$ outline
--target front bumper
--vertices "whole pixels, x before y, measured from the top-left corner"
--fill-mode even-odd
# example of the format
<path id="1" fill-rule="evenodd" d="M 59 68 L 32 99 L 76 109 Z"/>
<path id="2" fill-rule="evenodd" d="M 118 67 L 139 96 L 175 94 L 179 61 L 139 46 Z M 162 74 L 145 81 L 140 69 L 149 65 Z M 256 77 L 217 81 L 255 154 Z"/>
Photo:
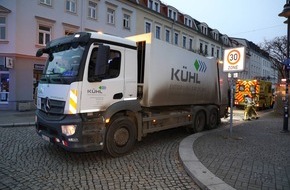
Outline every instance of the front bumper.
<path id="1" fill-rule="evenodd" d="M 105 136 L 105 125 L 101 118 L 93 118 L 89 119 L 83 118 L 80 114 L 68 115 L 64 115 L 52 116 L 42 111 L 38 110 L 36 112 L 36 133 L 40 136 L 45 140 L 60 146 L 66 150 L 74 152 L 85 152 L 101 150 L 103 149 Z M 77 125 L 76 131 L 74 135 L 68 136 L 62 134 L 61 127 L 63 125 L 69 125 L 67 124 Z"/>

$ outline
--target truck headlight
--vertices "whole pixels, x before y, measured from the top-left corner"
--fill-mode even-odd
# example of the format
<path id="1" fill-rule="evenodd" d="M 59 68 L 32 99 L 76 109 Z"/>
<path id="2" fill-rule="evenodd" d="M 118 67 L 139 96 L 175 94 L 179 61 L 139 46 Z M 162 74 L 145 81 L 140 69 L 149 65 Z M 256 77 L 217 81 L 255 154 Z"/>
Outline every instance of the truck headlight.
<path id="1" fill-rule="evenodd" d="M 70 136 L 74 134 L 75 134 L 75 133 L 77 126 L 78 125 L 63 125 L 61 126 L 62 132 L 62 133 L 66 135 L 66 136 Z"/>

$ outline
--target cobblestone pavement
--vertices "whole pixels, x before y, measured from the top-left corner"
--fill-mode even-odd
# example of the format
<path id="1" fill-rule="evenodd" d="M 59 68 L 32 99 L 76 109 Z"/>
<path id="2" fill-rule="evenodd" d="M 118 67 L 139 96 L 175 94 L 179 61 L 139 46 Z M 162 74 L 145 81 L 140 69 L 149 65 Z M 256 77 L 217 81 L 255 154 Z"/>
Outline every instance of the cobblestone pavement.
<path id="1" fill-rule="evenodd" d="M 249 189 L 253 190 L 258 189 L 272 190 L 273 189 L 290 190 L 290 133 L 281 133 L 283 126 L 283 120 L 282 115 L 278 117 L 272 113 L 270 113 L 257 120 L 236 123 L 233 128 L 232 137 L 229 139 L 229 130 L 216 130 L 200 137 L 194 142 L 193 147 L 195 154 L 202 164 L 214 174 L 226 183 L 239 190 Z"/>
<path id="2" fill-rule="evenodd" d="M 137 143 L 133 151 L 127 155 L 117 158 L 112 158 L 101 151 L 88 153 L 73 153 L 62 150 L 62 149 L 43 140 L 36 134 L 34 127 L 14 127 L 0 128 L 0 189 L 11 189 L 15 190 L 26 189 L 108 189 L 164 189 L 168 190 L 172 189 L 200 189 L 187 174 L 179 160 L 178 151 L 178 146 L 181 140 L 189 135 L 183 129 L 177 129 L 151 134 L 144 138 L 142 142 Z"/>

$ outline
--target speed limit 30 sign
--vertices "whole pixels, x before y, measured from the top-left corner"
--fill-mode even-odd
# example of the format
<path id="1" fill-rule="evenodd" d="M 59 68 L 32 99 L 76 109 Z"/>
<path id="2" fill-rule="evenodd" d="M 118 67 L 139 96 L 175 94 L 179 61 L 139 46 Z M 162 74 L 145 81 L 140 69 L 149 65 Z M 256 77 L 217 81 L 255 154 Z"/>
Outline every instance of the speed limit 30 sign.
<path id="1" fill-rule="evenodd" d="M 224 60 L 223 71 L 226 72 L 237 72 L 244 71 L 245 59 L 245 47 L 242 47 L 238 48 L 226 49 L 224 52 Z"/>

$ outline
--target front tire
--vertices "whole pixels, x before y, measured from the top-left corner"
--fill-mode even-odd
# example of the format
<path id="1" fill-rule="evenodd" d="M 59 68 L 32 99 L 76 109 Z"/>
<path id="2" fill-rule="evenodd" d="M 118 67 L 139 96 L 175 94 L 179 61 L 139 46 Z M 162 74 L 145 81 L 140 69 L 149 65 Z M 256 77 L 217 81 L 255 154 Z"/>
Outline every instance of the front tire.
<path id="1" fill-rule="evenodd" d="M 127 153 L 131 150 L 135 143 L 136 139 L 136 128 L 134 123 L 129 117 L 123 116 L 121 117 L 115 118 L 108 127 L 107 133 L 106 134 L 105 147 L 105 151 L 113 157 L 116 157 L 121 156 Z"/>

